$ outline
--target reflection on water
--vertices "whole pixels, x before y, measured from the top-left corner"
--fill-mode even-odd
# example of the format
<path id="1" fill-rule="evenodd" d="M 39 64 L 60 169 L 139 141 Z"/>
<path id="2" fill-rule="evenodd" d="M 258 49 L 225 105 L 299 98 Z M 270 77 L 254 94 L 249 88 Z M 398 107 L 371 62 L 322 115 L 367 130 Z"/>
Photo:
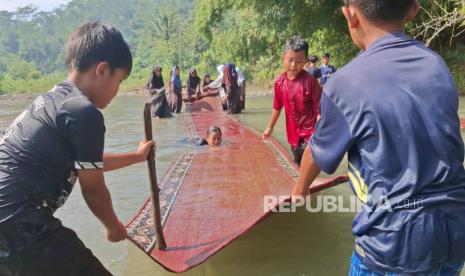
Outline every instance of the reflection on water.
<path id="1" fill-rule="evenodd" d="M 353 244 L 351 233 L 351 224 L 354 214 L 346 213 L 310 213 L 302 211 L 292 214 L 275 214 L 259 224 L 246 234 L 203 264 L 184 274 L 189 275 L 346 275 Z M 77 185 L 67 203 L 57 212 L 57 216 L 62 219 L 65 225 L 75 230 L 84 242 L 114 275 L 171 275 L 128 241 L 113 244 L 104 240 L 103 227 L 87 208 Z M 106 150 L 113 152 L 131 151 L 136 149 L 138 141 L 144 138 L 142 118 L 142 111 L 146 98 L 142 96 L 121 96 L 116 98 L 104 113 L 107 130 L 106 135 Z M 106 174 L 106 180 L 111 193 L 116 212 L 124 223 L 134 216 L 149 193 L 146 164 L 139 164 L 128 168 Z M 153 119 L 154 135 L 157 142 L 157 172 L 160 179 L 171 163 L 182 153 L 197 146 L 194 141 L 188 141 L 182 118 L 177 117 L 170 119 Z M 246 113 L 238 115 L 239 119 L 260 132 L 267 126 L 272 104 L 272 97 L 248 97 Z M 28 104 L 32 100 L 16 102 L 0 102 L 0 134 L 8 125 Z M 290 150 L 285 137 L 284 116 L 280 117 L 274 135 L 285 148 Z M 322 193 L 333 195 L 342 195 L 345 202 L 352 193 L 348 185 L 341 185 Z M 461 104 L 459 114 L 465 117 L 465 105 Z M 341 174 L 346 171 L 346 165 L 342 164 L 338 170 Z M 224 137 L 225 146 L 229 137 Z"/>

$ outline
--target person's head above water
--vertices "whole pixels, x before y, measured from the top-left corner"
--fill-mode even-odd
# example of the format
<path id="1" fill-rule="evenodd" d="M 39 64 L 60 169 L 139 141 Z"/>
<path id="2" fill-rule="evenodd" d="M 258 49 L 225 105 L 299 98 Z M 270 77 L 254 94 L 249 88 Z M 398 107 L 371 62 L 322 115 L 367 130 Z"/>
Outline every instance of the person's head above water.
<path id="1" fill-rule="evenodd" d="M 218 146 L 221 144 L 222 140 L 222 133 L 220 128 L 216 126 L 212 126 L 208 128 L 207 133 L 207 138 L 202 140 L 201 145 Z"/>

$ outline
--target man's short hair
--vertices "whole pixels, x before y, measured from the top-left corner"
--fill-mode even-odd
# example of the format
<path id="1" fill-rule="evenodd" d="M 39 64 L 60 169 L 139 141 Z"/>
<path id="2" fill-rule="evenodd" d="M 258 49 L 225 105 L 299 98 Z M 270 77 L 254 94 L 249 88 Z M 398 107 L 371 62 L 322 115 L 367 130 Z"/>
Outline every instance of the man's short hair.
<path id="1" fill-rule="evenodd" d="M 415 0 L 342 0 L 345 6 L 352 5 L 357 7 L 361 10 L 365 17 L 372 21 L 377 22 L 391 22 L 400 21 L 404 19 L 407 15 Z"/>
<path id="2" fill-rule="evenodd" d="M 283 54 L 290 50 L 296 52 L 304 51 L 306 58 L 308 55 L 309 45 L 307 41 L 303 39 L 299 36 L 294 36 L 290 38 L 289 38 L 286 43 L 283 50 Z"/>
<path id="3" fill-rule="evenodd" d="M 327 53 L 327 52 L 323 54 L 323 58 L 331 58 L 331 57 L 330 53 Z"/>
<path id="4" fill-rule="evenodd" d="M 75 30 L 70 37 L 66 46 L 66 62 L 68 70 L 73 69 L 84 72 L 93 65 L 102 62 L 108 62 L 111 70 L 119 68 L 127 70 L 127 75 L 129 75 L 132 69 L 132 55 L 128 45 L 123 38 L 120 32 L 115 28 L 109 25 L 104 24 L 100 22 L 93 22 L 82 25 Z"/>
<path id="5" fill-rule="evenodd" d="M 312 63 L 317 63 L 319 59 L 318 58 L 316 55 L 313 55 L 309 57 L 309 61 Z"/>

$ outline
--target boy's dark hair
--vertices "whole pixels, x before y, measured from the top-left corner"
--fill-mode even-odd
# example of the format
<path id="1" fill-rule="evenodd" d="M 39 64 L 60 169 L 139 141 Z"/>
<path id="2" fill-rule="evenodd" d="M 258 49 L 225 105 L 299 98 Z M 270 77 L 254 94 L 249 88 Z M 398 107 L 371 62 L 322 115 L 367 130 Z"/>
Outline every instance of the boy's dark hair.
<path id="1" fill-rule="evenodd" d="M 324 53 L 323 56 L 323 58 L 331 58 L 331 57 L 330 53 Z"/>
<path id="2" fill-rule="evenodd" d="M 318 57 L 315 55 L 313 55 L 309 57 L 309 61 L 312 63 L 317 63 L 318 61 Z"/>
<path id="3" fill-rule="evenodd" d="M 416 0 L 343 0 L 344 6 L 353 5 L 359 8 L 368 19 L 375 22 L 393 22 L 403 20 L 406 16 L 409 10 L 412 6 Z"/>
<path id="4" fill-rule="evenodd" d="M 294 36 L 290 38 L 289 38 L 286 43 L 283 50 L 283 54 L 290 50 L 295 52 L 304 51 L 306 58 L 308 55 L 309 45 L 307 41 L 303 39 L 299 36 Z"/>
<path id="5" fill-rule="evenodd" d="M 208 136 L 212 133 L 218 133 L 221 137 L 222 135 L 222 133 L 220 128 L 216 126 L 210 126 L 207 131 L 207 136 Z"/>
<path id="6" fill-rule="evenodd" d="M 104 24 L 100 22 L 91 22 L 83 25 L 79 27 L 72 33 L 66 46 L 66 62 L 68 70 L 73 69 L 84 72 L 96 63 L 104 62 L 108 62 L 111 70 L 119 68 L 127 70 L 128 77 L 132 69 L 132 56 L 129 47 L 118 30 L 112 26 Z"/>

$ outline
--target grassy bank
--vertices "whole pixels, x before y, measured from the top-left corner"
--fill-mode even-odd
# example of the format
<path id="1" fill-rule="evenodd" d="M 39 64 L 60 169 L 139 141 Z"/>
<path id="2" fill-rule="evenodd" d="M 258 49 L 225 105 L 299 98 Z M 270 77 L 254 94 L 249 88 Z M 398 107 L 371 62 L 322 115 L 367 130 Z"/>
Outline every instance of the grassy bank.
<path id="1" fill-rule="evenodd" d="M 48 91 L 56 84 L 67 77 L 65 73 L 57 73 L 55 74 L 47 75 L 29 79 L 17 79 L 6 77 L 0 77 L 0 95 L 17 95 L 24 94 L 43 93 Z"/>

